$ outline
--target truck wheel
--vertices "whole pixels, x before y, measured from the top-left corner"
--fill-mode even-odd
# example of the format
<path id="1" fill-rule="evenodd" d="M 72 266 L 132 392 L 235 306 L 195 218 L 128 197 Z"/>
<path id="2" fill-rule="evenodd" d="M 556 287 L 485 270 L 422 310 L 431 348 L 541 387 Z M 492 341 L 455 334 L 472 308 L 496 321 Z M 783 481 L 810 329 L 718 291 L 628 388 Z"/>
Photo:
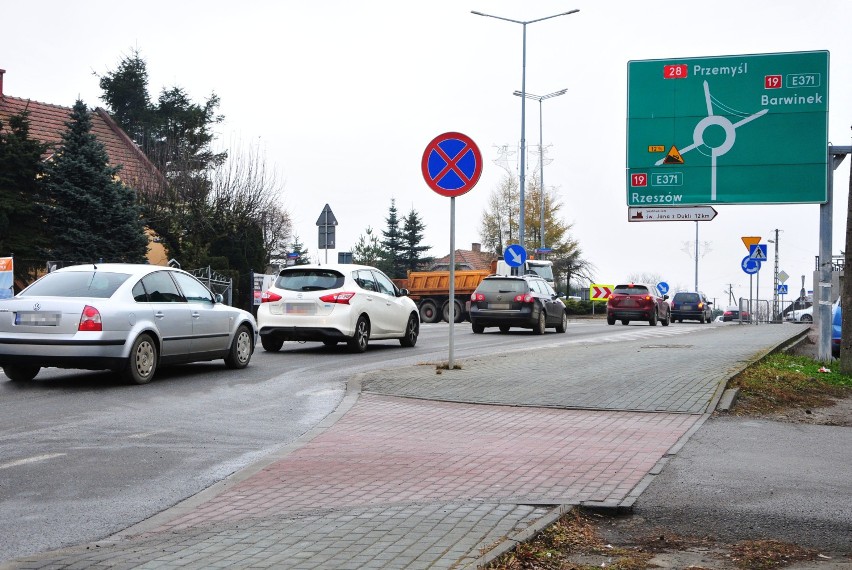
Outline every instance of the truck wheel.
<path id="1" fill-rule="evenodd" d="M 462 322 L 464 319 L 464 315 L 463 308 L 460 302 L 454 301 L 455 308 L 454 321 L 456 323 Z M 449 300 L 444 303 L 442 310 L 443 320 L 449 322 L 450 301 Z"/>
<path id="2" fill-rule="evenodd" d="M 439 319 L 438 310 L 436 304 L 430 300 L 425 300 L 420 305 L 419 311 L 421 323 L 436 323 Z"/>

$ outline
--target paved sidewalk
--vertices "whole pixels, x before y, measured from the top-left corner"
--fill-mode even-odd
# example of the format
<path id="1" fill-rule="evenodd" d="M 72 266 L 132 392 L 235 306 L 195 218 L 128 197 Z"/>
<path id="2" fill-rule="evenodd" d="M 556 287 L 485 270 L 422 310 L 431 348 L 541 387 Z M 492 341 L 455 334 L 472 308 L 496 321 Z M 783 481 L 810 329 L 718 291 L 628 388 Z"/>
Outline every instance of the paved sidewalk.
<path id="1" fill-rule="evenodd" d="M 761 326 L 669 327 L 662 336 L 648 339 L 646 327 L 638 339 L 625 343 L 580 343 L 548 352 L 548 359 L 559 354 L 560 363 L 531 363 L 522 350 L 498 358 L 461 361 L 462 369 L 438 373 L 434 364 L 374 372 L 352 380 L 341 408 L 300 441 L 182 503 L 108 540 L 15 560 L 0 568 L 225 568 L 470 568 L 552 521 L 574 504 L 629 508 L 669 454 L 676 452 L 711 412 L 729 376 L 806 329 L 791 325 Z M 720 354 L 731 366 L 719 367 Z"/>

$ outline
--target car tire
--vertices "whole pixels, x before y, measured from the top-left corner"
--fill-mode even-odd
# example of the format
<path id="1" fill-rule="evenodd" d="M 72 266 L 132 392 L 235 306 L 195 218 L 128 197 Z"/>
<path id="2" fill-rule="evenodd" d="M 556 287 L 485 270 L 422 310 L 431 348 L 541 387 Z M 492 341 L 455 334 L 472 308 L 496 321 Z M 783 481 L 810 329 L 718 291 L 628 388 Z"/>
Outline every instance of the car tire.
<path id="1" fill-rule="evenodd" d="M 432 300 L 427 300 L 422 302 L 419 308 L 420 320 L 424 323 L 434 323 L 441 319 L 440 318 L 436 304 Z"/>
<path id="2" fill-rule="evenodd" d="M 475 334 L 480 334 L 484 333 L 484 331 L 485 327 L 482 325 L 472 321 L 471 324 L 472 332 Z"/>
<path id="3" fill-rule="evenodd" d="M 656 326 L 658 321 L 658 316 L 656 311 L 654 311 L 648 321 L 649 325 L 652 326 Z"/>
<path id="4" fill-rule="evenodd" d="M 406 325 L 405 336 L 399 339 L 401 346 L 406 347 L 413 347 L 416 345 L 419 333 L 419 321 L 416 314 L 411 314 Z"/>
<path id="5" fill-rule="evenodd" d="M 565 333 L 567 330 L 568 317 L 566 312 L 563 311 L 561 317 L 560 322 L 555 328 L 557 333 Z"/>
<path id="6" fill-rule="evenodd" d="M 622 319 L 621 322 L 624 326 L 628 325 L 630 321 L 628 320 L 630 319 Z"/>
<path id="7" fill-rule="evenodd" d="M 535 334 L 541 335 L 545 334 L 546 330 L 546 313 L 540 309 L 538 319 L 536 325 L 534 329 Z"/>
<path id="8" fill-rule="evenodd" d="M 814 320 L 813 319 L 812 315 L 804 314 L 806 315 L 802 315 L 801 320 L 801 322 L 806 323 L 810 323 Z"/>
<path id="9" fill-rule="evenodd" d="M 253 351 L 251 331 L 247 325 L 241 325 L 237 330 L 228 354 L 224 360 L 226 367 L 230 369 L 244 369 L 249 363 Z"/>
<path id="10" fill-rule="evenodd" d="M 282 348 L 284 340 L 272 335 L 261 335 L 260 338 L 261 340 L 261 344 L 265 351 L 270 352 L 278 352 Z"/>
<path id="11" fill-rule="evenodd" d="M 510 328 L 510 326 L 506 325 L 501 325 L 500 324 L 499 329 L 501 333 L 505 333 L 509 332 Z"/>
<path id="12" fill-rule="evenodd" d="M 363 314 L 357 320 L 353 337 L 347 341 L 347 345 L 350 351 L 354 353 L 362 353 L 366 351 L 369 341 L 370 328 L 368 319 Z"/>
<path id="13" fill-rule="evenodd" d="M 460 302 L 454 301 L 455 308 L 454 309 L 454 322 L 457 323 L 463 322 L 464 318 L 464 309 Z M 450 302 L 449 300 L 444 303 L 442 309 L 442 313 L 443 321 L 449 322 L 449 316 Z"/>
<path id="14" fill-rule="evenodd" d="M 670 325 L 671 320 L 671 316 L 668 312 L 665 319 L 660 319 L 661 324 L 665 327 Z"/>
<path id="15" fill-rule="evenodd" d="M 616 321 L 615 317 L 611 315 L 608 315 L 607 318 L 607 324 L 610 325 L 614 325 Z"/>
<path id="16" fill-rule="evenodd" d="M 3 370 L 8 379 L 14 382 L 26 382 L 32 380 L 40 372 L 40 367 L 36 366 L 27 366 L 9 365 L 3 367 Z"/>
<path id="17" fill-rule="evenodd" d="M 146 334 L 142 334 L 133 342 L 126 366 L 122 372 L 124 379 L 133 384 L 144 384 L 150 382 L 156 372 L 158 361 L 157 347 L 150 335 Z"/>
<path id="18" fill-rule="evenodd" d="M 706 322 L 706 320 L 703 314 L 699 317 L 699 323 L 701 324 L 705 324 Z"/>

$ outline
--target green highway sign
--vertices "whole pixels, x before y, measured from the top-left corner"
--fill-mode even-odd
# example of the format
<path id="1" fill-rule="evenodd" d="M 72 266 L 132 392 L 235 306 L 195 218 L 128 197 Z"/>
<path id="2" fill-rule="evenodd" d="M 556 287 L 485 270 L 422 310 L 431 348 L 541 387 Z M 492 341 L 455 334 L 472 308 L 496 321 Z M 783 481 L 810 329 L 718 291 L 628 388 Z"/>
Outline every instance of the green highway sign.
<path id="1" fill-rule="evenodd" d="M 827 199 L 829 52 L 823 51 L 635 61 L 628 61 L 627 206 L 676 206 L 680 205 L 824 203 Z"/>

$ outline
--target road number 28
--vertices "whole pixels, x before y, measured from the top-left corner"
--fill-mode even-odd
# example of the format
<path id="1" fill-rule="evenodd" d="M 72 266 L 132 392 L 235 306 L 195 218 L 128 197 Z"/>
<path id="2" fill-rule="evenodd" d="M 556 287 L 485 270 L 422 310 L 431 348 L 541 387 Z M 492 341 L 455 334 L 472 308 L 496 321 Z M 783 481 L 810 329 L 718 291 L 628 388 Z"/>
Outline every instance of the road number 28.
<path id="1" fill-rule="evenodd" d="M 685 64 L 679 64 L 675 65 L 664 65 L 664 78 L 669 79 L 673 79 L 686 78 L 688 75 L 688 66 Z"/>

